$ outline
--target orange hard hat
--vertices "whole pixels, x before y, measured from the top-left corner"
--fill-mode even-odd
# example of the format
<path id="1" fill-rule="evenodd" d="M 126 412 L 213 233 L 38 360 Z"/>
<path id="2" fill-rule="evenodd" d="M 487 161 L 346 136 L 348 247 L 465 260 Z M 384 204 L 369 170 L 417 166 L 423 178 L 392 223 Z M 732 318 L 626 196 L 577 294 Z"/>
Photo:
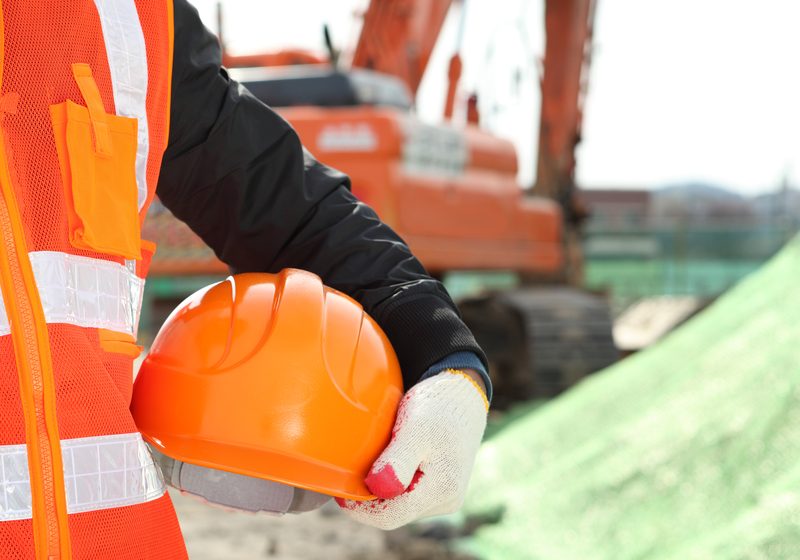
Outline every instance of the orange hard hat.
<path id="1" fill-rule="evenodd" d="M 403 389 L 399 364 L 387 337 L 355 300 L 327 286 L 315 274 L 289 269 L 277 274 L 253 273 L 239 274 L 194 293 L 174 310 L 159 332 L 135 382 L 131 410 L 144 439 L 167 457 L 191 464 L 269 480 L 330 495 L 357 500 L 374 498 L 363 482 L 371 466 L 388 443 Z"/>

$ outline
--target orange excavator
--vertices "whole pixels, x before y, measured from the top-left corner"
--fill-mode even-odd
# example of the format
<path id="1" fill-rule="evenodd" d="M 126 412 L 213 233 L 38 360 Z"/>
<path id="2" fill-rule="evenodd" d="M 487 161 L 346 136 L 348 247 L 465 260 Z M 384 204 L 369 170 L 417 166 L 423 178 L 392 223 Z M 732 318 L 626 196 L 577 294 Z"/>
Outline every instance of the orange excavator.
<path id="1" fill-rule="evenodd" d="M 521 279 L 516 288 L 487 293 L 459 302 L 464 317 L 486 351 L 492 366 L 497 401 L 554 395 L 616 359 L 608 307 L 603 298 L 580 291 L 580 223 L 584 217 L 575 183 L 575 148 L 580 139 L 583 98 L 586 90 L 595 0 L 546 0 L 546 50 L 543 66 L 537 183 L 527 192 L 517 182 L 517 155 L 513 145 L 480 127 L 475 96 L 469 98 L 464 126 L 452 122 L 462 64 L 457 52 L 450 62 L 444 125 L 423 124 L 413 112 L 414 100 L 453 0 L 372 0 L 363 15 L 363 26 L 350 65 L 344 70 L 329 39 L 328 57 L 295 49 L 262 55 L 224 56 L 224 65 L 259 98 L 276 109 L 296 128 L 305 146 L 322 162 L 349 174 L 355 195 L 372 206 L 406 241 L 432 274 L 440 277 L 451 271 L 513 271 Z M 149 223 L 167 246 L 153 264 L 151 274 L 221 273 L 225 268 L 206 253 L 198 241 L 157 210 Z M 190 252 L 175 251 L 176 243 Z"/>

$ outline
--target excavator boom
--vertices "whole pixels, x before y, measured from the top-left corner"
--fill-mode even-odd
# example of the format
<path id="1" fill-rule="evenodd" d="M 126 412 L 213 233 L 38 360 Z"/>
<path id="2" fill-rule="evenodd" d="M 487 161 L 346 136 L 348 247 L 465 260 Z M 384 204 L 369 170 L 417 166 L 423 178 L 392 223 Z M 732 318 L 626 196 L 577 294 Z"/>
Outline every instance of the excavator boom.
<path id="1" fill-rule="evenodd" d="M 396 76 L 404 81 L 413 95 L 417 92 L 437 39 L 453 0 L 372 0 L 365 13 L 362 30 L 354 53 L 353 66 Z"/>
<path id="2" fill-rule="evenodd" d="M 593 23 L 596 0 L 547 0 L 545 10 L 546 42 L 541 89 L 542 95 L 537 171 L 537 179 L 534 194 L 564 202 L 574 187 L 575 155 L 576 146 L 580 142 L 584 99 L 588 82 L 588 73 L 590 61 Z"/>
<path id="3" fill-rule="evenodd" d="M 591 57 L 593 24 L 597 0 L 546 0 L 545 9 L 546 42 L 541 89 L 541 106 L 537 168 L 537 180 L 532 194 L 556 201 L 562 209 L 564 221 L 564 248 L 566 264 L 565 275 L 569 283 L 579 286 L 583 281 L 583 255 L 580 228 L 588 213 L 581 202 L 575 182 L 576 149 L 581 139 L 583 105 L 587 89 Z"/>

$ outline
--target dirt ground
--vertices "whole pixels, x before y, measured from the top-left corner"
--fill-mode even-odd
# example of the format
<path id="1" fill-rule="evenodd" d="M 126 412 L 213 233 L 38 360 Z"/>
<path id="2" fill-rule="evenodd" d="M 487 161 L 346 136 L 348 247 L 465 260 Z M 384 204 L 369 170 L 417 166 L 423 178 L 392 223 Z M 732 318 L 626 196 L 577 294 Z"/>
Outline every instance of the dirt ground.
<path id="1" fill-rule="evenodd" d="M 451 552 L 442 541 L 415 535 L 417 531 L 405 529 L 389 532 L 385 532 L 361 525 L 345 517 L 334 503 L 330 503 L 320 510 L 306 514 L 275 517 L 227 511 L 211 507 L 199 501 L 171 491 L 191 560 L 374 560 L 469 560 L 466 556 Z"/>

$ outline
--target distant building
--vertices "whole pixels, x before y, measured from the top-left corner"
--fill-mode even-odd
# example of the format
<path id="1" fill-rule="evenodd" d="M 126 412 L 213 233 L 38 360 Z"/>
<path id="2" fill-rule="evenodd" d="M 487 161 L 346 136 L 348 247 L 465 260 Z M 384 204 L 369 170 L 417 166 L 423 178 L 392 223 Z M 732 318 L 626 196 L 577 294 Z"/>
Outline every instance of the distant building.
<path id="1" fill-rule="evenodd" d="M 756 221 L 752 200 L 722 187 L 704 183 L 686 183 L 663 187 L 653 192 L 653 203 L 651 209 L 653 223 L 663 228 L 690 228 L 694 229 L 713 228 L 728 228 L 739 229 L 746 225 L 752 226 Z"/>
<path id="2" fill-rule="evenodd" d="M 699 181 L 666 186 L 653 190 L 594 189 L 581 191 L 590 215 L 585 230 L 584 248 L 588 259 L 659 259 L 671 261 L 728 259 L 761 260 L 769 257 L 797 232 L 800 225 L 800 194 L 784 183 L 777 191 L 753 197 L 747 197 L 719 186 Z"/>
<path id="3" fill-rule="evenodd" d="M 645 190 L 592 189 L 582 191 L 581 195 L 590 213 L 586 229 L 587 236 L 584 245 L 585 254 L 589 258 L 652 258 L 657 255 L 659 248 L 657 239 L 648 233 L 652 212 L 652 192 Z"/>
<path id="4" fill-rule="evenodd" d="M 745 196 L 716 185 L 699 182 L 690 182 L 665 186 L 651 191 L 610 189 L 586 190 L 581 193 L 591 214 L 584 229 L 584 252 L 586 256 L 586 283 L 589 288 L 611 292 L 614 310 L 620 311 L 639 299 L 667 294 L 689 296 L 703 300 L 717 296 L 755 270 L 800 230 L 800 193 L 785 182 L 773 191 L 755 196 Z M 647 308 L 644 316 L 653 315 Z"/>
<path id="5" fill-rule="evenodd" d="M 652 195 L 651 191 L 641 189 L 635 190 L 594 189 L 581 191 L 581 195 L 590 212 L 589 229 L 612 230 L 647 227 L 651 215 Z"/>

